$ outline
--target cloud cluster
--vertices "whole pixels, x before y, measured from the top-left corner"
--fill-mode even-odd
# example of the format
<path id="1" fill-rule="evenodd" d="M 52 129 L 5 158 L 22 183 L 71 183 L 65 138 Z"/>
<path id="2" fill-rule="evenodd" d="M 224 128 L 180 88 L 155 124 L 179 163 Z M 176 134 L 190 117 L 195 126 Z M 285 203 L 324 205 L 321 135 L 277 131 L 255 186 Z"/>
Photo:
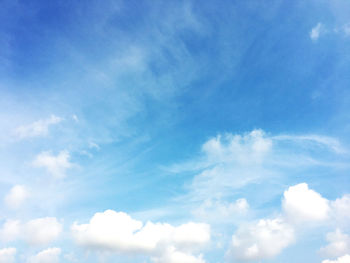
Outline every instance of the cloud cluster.
<path id="1" fill-rule="evenodd" d="M 337 139 L 331 137 L 315 135 L 285 135 L 273 136 L 268 134 L 261 130 L 254 130 L 243 135 L 237 134 L 222 134 L 208 140 L 202 145 L 201 152 L 197 157 L 189 161 L 171 166 L 168 171 L 175 173 L 191 172 L 196 174 L 188 187 L 190 191 L 184 198 L 195 202 L 207 202 L 207 200 L 232 200 L 232 194 L 234 189 L 241 189 L 251 184 L 266 181 L 272 178 L 284 177 L 285 178 L 295 173 L 296 166 L 301 172 L 311 167 L 326 166 L 332 166 L 337 165 L 331 159 L 329 162 L 324 159 L 331 154 L 343 154 L 345 151 Z"/>
<path id="2" fill-rule="evenodd" d="M 62 231 L 62 224 L 58 222 L 56 218 L 52 217 L 45 217 L 31 220 L 25 223 L 22 223 L 18 220 L 8 220 L 5 222 L 0 230 L 0 239 L 4 242 L 8 242 L 20 239 L 31 245 L 46 245 L 58 238 Z"/>
<path id="3" fill-rule="evenodd" d="M 18 138 L 21 139 L 33 137 L 45 136 L 48 134 L 49 128 L 52 124 L 53 125 L 60 123 L 63 119 L 54 115 L 51 115 L 50 118 L 39 120 L 27 125 L 20 126 L 15 129 L 15 133 Z"/>
<path id="4" fill-rule="evenodd" d="M 332 223 L 339 213 L 344 217 L 344 213 L 349 210 L 347 195 L 334 201 L 328 200 L 315 191 L 309 188 L 305 182 L 297 185 L 289 187 L 284 193 L 282 201 L 282 213 L 279 217 L 272 219 L 262 219 L 255 223 L 250 223 L 240 226 L 233 236 L 230 248 L 227 254 L 230 260 L 249 261 L 251 260 L 256 261 L 271 258 L 279 254 L 283 249 L 292 244 L 295 240 L 295 231 L 302 226 L 309 226 L 316 223 Z M 325 247 L 321 248 L 322 254 L 331 257 L 342 256 L 345 254 L 350 254 L 350 237 L 339 230 L 334 231 L 336 232 L 327 234 L 327 239 L 330 243 Z M 343 262 L 341 257 L 339 262 Z"/>
<path id="5" fill-rule="evenodd" d="M 92 249 L 105 250 L 126 254 L 137 254 L 150 256 L 153 262 L 162 263 L 179 263 L 183 262 L 194 263 L 200 263 L 205 262 L 200 255 L 193 255 L 202 247 L 210 241 L 210 228 L 208 224 L 192 223 L 192 222 L 175 227 L 169 224 L 147 222 L 145 225 L 140 221 L 131 218 L 128 214 L 111 210 L 107 210 L 102 213 L 97 213 L 93 216 L 88 224 L 80 224 L 74 223 L 72 227 L 72 233 L 74 238 L 79 245 Z"/>

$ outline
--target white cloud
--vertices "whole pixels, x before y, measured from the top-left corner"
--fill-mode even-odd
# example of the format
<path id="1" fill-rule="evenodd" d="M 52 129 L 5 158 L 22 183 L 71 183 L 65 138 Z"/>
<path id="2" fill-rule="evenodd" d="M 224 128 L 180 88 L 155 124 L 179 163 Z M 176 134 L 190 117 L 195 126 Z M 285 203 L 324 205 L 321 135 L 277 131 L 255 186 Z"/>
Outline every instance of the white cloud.
<path id="1" fill-rule="evenodd" d="M 15 129 L 15 133 L 18 138 L 22 139 L 31 137 L 46 136 L 48 133 L 49 127 L 52 125 L 60 123 L 63 119 L 54 115 L 51 115 L 50 118 L 46 119 L 39 120 L 28 125 L 21 126 Z"/>
<path id="2" fill-rule="evenodd" d="M 4 249 L 0 249 L 0 263 L 11 263 L 15 262 L 16 248 L 2 248 Z"/>
<path id="3" fill-rule="evenodd" d="M 335 232 L 328 233 L 326 238 L 329 243 L 326 247 L 321 247 L 320 252 L 324 255 L 328 257 L 338 257 L 346 254 L 350 254 L 350 236 L 341 232 L 338 228 Z"/>
<path id="4" fill-rule="evenodd" d="M 219 163 L 231 161 L 236 161 L 240 163 L 257 163 L 261 162 L 265 154 L 271 150 L 272 144 L 271 139 L 267 138 L 265 134 L 262 130 L 254 130 L 249 133 L 242 136 L 238 135 L 227 134 L 223 136 L 219 135 L 215 138 L 210 139 L 202 146 L 202 150 L 210 161 L 214 162 L 219 162 Z"/>
<path id="5" fill-rule="evenodd" d="M 336 200 L 331 202 L 332 211 L 335 219 L 336 220 L 338 224 L 344 225 L 348 225 L 350 222 L 350 194 L 347 194 L 340 198 L 336 199 Z"/>
<path id="6" fill-rule="evenodd" d="M 338 258 L 335 260 L 323 260 L 322 263 L 350 263 L 350 255 L 347 254 L 347 255 L 342 256 Z"/>
<path id="7" fill-rule="evenodd" d="M 12 209 L 16 209 L 20 207 L 23 203 L 29 196 L 29 192 L 25 186 L 21 185 L 16 185 L 11 188 L 10 192 L 6 195 L 4 199 L 5 203 L 8 207 Z"/>
<path id="8" fill-rule="evenodd" d="M 35 245 L 45 245 L 53 241 L 58 238 L 58 237 L 62 231 L 62 226 L 55 217 L 46 217 L 44 218 L 40 218 L 32 220 L 26 223 L 23 227 L 23 238 L 27 243 Z"/>
<path id="9" fill-rule="evenodd" d="M 89 248 L 102 249 L 122 253 L 147 255 L 151 257 L 154 262 L 181 262 L 181 258 L 187 262 L 192 263 L 203 262 L 199 255 L 195 256 L 193 254 L 210 240 L 210 229 L 207 224 L 191 223 L 184 224 L 177 227 L 164 223 L 157 223 L 147 222 L 144 226 L 141 221 L 134 220 L 128 214 L 111 210 L 107 210 L 102 213 L 97 213 L 93 216 L 88 224 L 80 224 L 74 223 L 72 226 L 72 233 L 74 238 L 78 244 Z"/>
<path id="10" fill-rule="evenodd" d="M 255 224 L 251 224 L 239 227 L 237 231 L 233 236 L 231 246 L 228 252 L 228 257 L 233 260 L 249 261 L 254 260 L 258 261 L 274 257 L 290 244 L 294 242 L 294 228 L 279 218 L 274 219 L 261 219 Z"/>
<path id="11" fill-rule="evenodd" d="M 153 256 L 151 257 L 153 262 L 158 263 L 205 263 L 205 261 L 202 257 L 202 255 L 197 256 L 197 257 L 190 254 L 179 251 L 178 251 L 173 247 L 169 247 L 165 249 L 165 251 L 159 256 Z"/>
<path id="12" fill-rule="evenodd" d="M 21 226 L 20 221 L 16 220 L 6 220 L 4 224 L 0 230 L 0 237 L 1 241 L 6 242 L 4 243 L 9 242 L 15 240 L 18 238 L 21 232 Z"/>
<path id="13" fill-rule="evenodd" d="M 23 240 L 32 245 L 46 245 L 58 238 L 62 230 L 62 225 L 58 222 L 56 218 L 52 217 L 46 217 L 44 218 L 40 218 L 34 219 L 22 224 L 19 220 L 7 220 L 4 224 L 0 231 L 0 239 L 4 242 L 8 242 L 18 240 Z"/>
<path id="14" fill-rule="evenodd" d="M 309 189 L 307 183 L 302 183 L 297 185 L 289 187 L 289 189 L 284 192 L 284 197 L 282 203 L 283 209 L 285 213 L 289 220 L 296 223 L 308 221 L 321 221 L 327 219 L 329 216 L 330 210 L 329 201 L 321 196 L 320 194 L 311 189 Z"/>
<path id="15" fill-rule="evenodd" d="M 206 221 L 212 221 L 217 223 L 220 222 L 227 222 L 233 221 L 234 218 L 245 215 L 248 211 L 249 205 L 246 199 L 241 198 L 232 203 L 219 200 L 215 200 L 209 199 L 205 200 L 200 206 L 193 211 L 194 215 Z"/>
<path id="16" fill-rule="evenodd" d="M 40 252 L 37 254 L 29 258 L 27 262 L 30 263 L 57 263 L 59 262 L 59 258 L 61 253 L 61 250 L 62 249 L 54 247 L 56 248 L 49 248 Z"/>
<path id="17" fill-rule="evenodd" d="M 306 222 L 312 223 L 321 222 L 331 223 L 333 220 L 323 221 L 330 218 L 338 208 L 343 213 L 348 204 L 347 195 L 342 198 L 332 202 L 324 198 L 318 193 L 308 187 L 307 183 L 302 183 L 289 187 L 284 193 L 282 204 L 283 212 L 281 216 L 274 219 L 262 219 L 255 223 L 250 223 L 241 225 L 232 237 L 232 243 L 230 248 L 227 253 L 228 257 L 231 259 L 243 261 L 257 261 L 274 257 L 282 251 L 286 247 L 294 242 L 294 232 L 301 226 L 307 226 Z M 325 247 L 321 248 L 320 252 L 325 255 L 331 257 L 340 256 L 350 252 L 350 237 L 339 230 L 327 235 L 327 239 L 330 243 Z M 337 206 L 337 209 L 331 209 L 331 203 L 333 207 Z"/>
<path id="18" fill-rule="evenodd" d="M 320 36 L 322 32 L 323 26 L 321 23 L 318 23 L 310 32 L 310 37 L 313 41 L 317 41 Z"/>
<path id="19" fill-rule="evenodd" d="M 38 167 L 45 168 L 53 177 L 58 178 L 62 178 L 66 176 L 66 170 L 72 167 L 74 165 L 69 161 L 70 157 L 69 153 L 66 151 L 61 151 L 58 155 L 54 155 L 50 152 L 43 152 L 38 155 L 37 156 L 33 162 L 34 167 Z"/>
<path id="20" fill-rule="evenodd" d="M 331 137 L 316 135 L 282 135 L 274 136 L 267 134 L 261 130 L 254 130 L 250 132 L 242 134 L 227 134 L 219 135 L 206 141 L 202 146 L 200 154 L 187 162 L 176 164 L 168 168 L 169 172 L 175 173 L 192 172 L 196 173 L 192 181 L 188 186 L 189 192 L 183 197 L 186 202 L 198 202 L 202 204 L 208 200 L 232 200 L 232 194 L 235 189 L 241 189 L 252 183 L 259 183 L 274 178 L 274 182 L 280 176 L 287 177 L 295 174 L 295 168 L 296 166 L 301 174 L 313 167 L 337 167 L 347 165 L 339 162 L 334 162 L 334 158 L 328 161 L 329 156 L 335 154 L 344 154 L 344 149 L 337 139 Z M 196 204 L 196 207 L 201 206 L 201 204 Z"/>

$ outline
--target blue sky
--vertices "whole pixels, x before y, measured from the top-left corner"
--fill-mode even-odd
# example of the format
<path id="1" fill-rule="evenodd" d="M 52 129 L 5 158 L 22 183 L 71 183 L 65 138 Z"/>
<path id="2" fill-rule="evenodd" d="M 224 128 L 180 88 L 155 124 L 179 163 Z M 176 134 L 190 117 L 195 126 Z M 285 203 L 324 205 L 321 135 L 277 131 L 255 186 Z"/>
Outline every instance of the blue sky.
<path id="1" fill-rule="evenodd" d="M 269 1 L 77 1 L 4 1 L 0 5 L 0 212 L 0 263 L 54 263 L 85 262 L 182 263 L 268 262 L 350 263 L 350 193 L 349 165 L 350 125 L 350 4 L 347 0 Z"/>

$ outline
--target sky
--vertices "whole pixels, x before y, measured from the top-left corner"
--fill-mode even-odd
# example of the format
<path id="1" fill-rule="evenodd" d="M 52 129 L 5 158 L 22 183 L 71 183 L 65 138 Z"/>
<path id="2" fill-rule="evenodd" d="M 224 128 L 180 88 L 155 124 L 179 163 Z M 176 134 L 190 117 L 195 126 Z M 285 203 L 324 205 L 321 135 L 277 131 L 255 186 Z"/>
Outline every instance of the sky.
<path id="1" fill-rule="evenodd" d="M 2 0 L 0 6 L 0 263 L 269 263 L 350 263 L 350 2 L 346 0 L 194 1 L 92 0 L 80 1 Z"/>

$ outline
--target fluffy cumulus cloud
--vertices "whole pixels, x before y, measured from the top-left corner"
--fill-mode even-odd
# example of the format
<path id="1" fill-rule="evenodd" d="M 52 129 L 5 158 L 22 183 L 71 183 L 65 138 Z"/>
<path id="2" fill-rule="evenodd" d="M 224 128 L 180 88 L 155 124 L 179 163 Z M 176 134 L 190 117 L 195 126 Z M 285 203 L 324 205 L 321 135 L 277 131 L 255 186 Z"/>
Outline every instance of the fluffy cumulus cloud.
<path id="1" fill-rule="evenodd" d="M 54 115 L 52 115 L 48 118 L 39 120 L 27 125 L 20 126 L 15 129 L 15 133 L 17 137 L 21 139 L 28 138 L 32 137 L 45 136 L 48 134 L 49 128 L 52 124 L 53 125 L 60 123 L 63 119 Z"/>
<path id="2" fill-rule="evenodd" d="M 2 248 L 4 249 L 0 249 L 0 263 L 11 263 L 15 262 L 16 248 Z"/>
<path id="3" fill-rule="evenodd" d="M 45 168 L 49 174 L 50 173 L 54 178 L 62 178 L 66 176 L 66 170 L 72 167 L 74 165 L 69 161 L 70 157 L 69 153 L 66 151 L 61 151 L 58 155 L 54 155 L 50 152 L 43 152 L 38 155 L 37 156 L 33 162 L 34 167 L 38 167 Z"/>
<path id="4" fill-rule="evenodd" d="M 297 185 L 289 187 L 289 189 L 284 192 L 284 197 L 282 203 L 283 209 L 285 213 L 290 221 L 298 222 L 313 221 L 321 221 L 326 219 L 329 217 L 330 209 L 329 201 L 321 196 L 320 194 L 311 189 L 309 189 L 307 183 L 302 183 Z"/>
<path id="5" fill-rule="evenodd" d="M 48 244 L 58 238 L 62 230 L 62 225 L 58 222 L 56 218 L 52 217 L 45 217 L 31 220 L 25 223 L 22 223 L 18 220 L 7 220 L 4 224 L 0 230 L 0 238 L 3 242 L 7 242 L 17 240 L 23 240 L 27 243 L 33 245 L 44 245 Z"/>
<path id="6" fill-rule="evenodd" d="M 328 257 L 338 257 L 346 254 L 350 254 L 350 236 L 344 233 L 342 233 L 340 229 L 338 229 L 334 232 L 328 233 L 326 238 L 329 243 L 327 246 L 321 248 L 320 251 L 322 254 Z"/>
<path id="7" fill-rule="evenodd" d="M 285 248 L 294 242 L 295 238 L 295 232 L 302 226 L 309 226 L 309 224 L 301 224 L 306 222 L 310 223 L 325 222 L 331 223 L 334 220 L 328 220 L 340 213 L 347 214 L 348 202 L 348 194 L 334 201 L 330 201 L 324 198 L 317 192 L 309 188 L 306 182 L 289 187 L 285 192 L 282 201 L 282 215 L 274 219 L 262 219 L 255 223 L 250 223 L 241 225 L 232 237 L 232 242 L 227 254 L 229 259 L 241 261 L 258 261 L 276 256 Z M 328 245 L 322 248 L 319 252 L 328 257 L 335 257 L 350 253 L 350 239 L 348 235 L 343 233 L 338 229 L 334 232 L 327 235 Z"/>
<path id="8" fill-rule="evenodd" d="M 336 258 L 338 259 L 332 260 L 323 260 L 322 263 L 350 263 L 350 254 L 349 256 L 348 254 L 343 256 Z"/>
<path id="9" fill-rule="evenodd" d="M 12 209 L 16 209 L 20 207 L 23 203 L 29 196 L 29 192 L 25 186 L 21 185 L 15 185 L 15 187 L 14 185 L 6 196 L 5 195 L 4 201 L 7 206 Z"/>
<path id="10" fill-rule="evenodd" d="M 204 262 L 200 254 L 193 255 L 210 240 L 210 229 L 207 224 L 193 223 L 192 222 L 175 227 L 169 224 L 147 222 L 145 225 L 140 221 L 131 218 L 128 214 L 111 210 L 107 210 L 102 213 L 97 213 L 93 216 L 88 224 L 80 224 L 74 223 L 72 226 L 72 233 L 74 238 L 79 245 L 92 249 L 108 250 L 126 254 L 137 254 L 150 256 L 153 261 L 161 263 L 166 262 L 178 263 L 182 262 L 195 263 L 199 263 Z"/>
<path id="11" fill-rule="evenodd" d="M 231 246 L 228 252 L 228 258 L 232 260 L 246 261 L 250 261 L 254 260 L 258 261 L 274 257 L 290 244 L 294 242 L 294 229 L 280 218 L 276 218 L 274 219 L 263 219 L 254 224 L 252 224 L 241 226 L 233 236 Z"/>
<path id="12" fill-rule="evenodd" d="M 49 248 L 47 249 L 42 251 L 33 256 L 30 257 L 27 262 L 30 263 L 57 263 L 59 262 L 59 258 L 61 253 L 61 249 L 59 248 Z"/>

